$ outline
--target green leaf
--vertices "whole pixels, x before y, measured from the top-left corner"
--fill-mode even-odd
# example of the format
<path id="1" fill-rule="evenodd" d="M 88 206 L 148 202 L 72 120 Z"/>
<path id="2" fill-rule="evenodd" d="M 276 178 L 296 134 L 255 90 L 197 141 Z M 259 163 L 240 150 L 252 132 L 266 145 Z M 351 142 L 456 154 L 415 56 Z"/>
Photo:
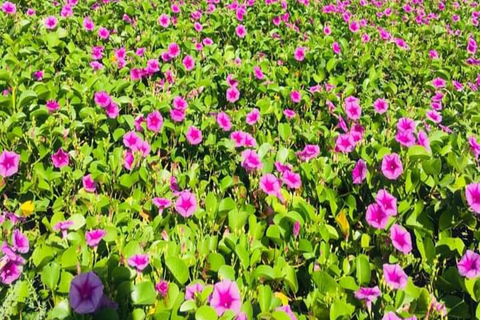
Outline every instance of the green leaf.
<path id="1" fill-rule="evenodd" d="M 134 287 L 134 289 L 131 294 L 132 301 L 134 305 L 151 305 L 155 303 L 156 295 L 154 286 L 152 282 L 150 281 L 147 281 L 136 284 Z"/>
<path id="2" fill-rule="evenodd" d="M 54 290 L 56 287 L 60 277 L 60 266 L 56 263 L 51 263 L 43 268 L 41 275 L 41 280 L 49 289 Z"/>
<path id="3" fill-rule="evenodd" d="M 19 98 L 19 102 L 18 103 L 19 107 L 22 107 L 26 105 L 37 97 L 37 95 L 35 91 L 29 90 L 23 91 Z"/>
<path id="4" fill-rule="evenodd" d="M 170 256 L 165 258 L 165 262 L 169 270 L 180 284 L 185 284 L 187 281 L 189 277 L 189 270 L 187 266 L 183 260 L 177 257 L 174 256 Z"/>
<path id="5" fill-rule="evenodd" d="M 218 319 L 218 317 L 216 311 L 212 307 L 208 306 L 202 306 L 196 311 L 195 315 L 195 319 L 198 320 L 214 320 Z"/>
<path id="6" fill-rule="evenodd" d="M 350 318 L 350 317 L 353 313 L 355 309 L 356 308 L 352 305 L 341 301 L 337 301 L 332 304 L 332 305 L 330 309 L 330 320 L 334 320 L 345 319 Z"/>
<path id="7" fill-rule="evenodd" d="M 357 280 L 360 285 L 367 285 L 370 283 L 371 277 L 371 271 L 369 261 L 367 256 L 363 255 L 359 255 L 356 259 L 356 274 Z"/>
<path id="8" fill-rule="evenodd" d="M 271 309 L 270 308 L 272 301 L 273 296 L 271 288 L 268 285 L 264 286 L 263 285 L 258 287 L 258 301 L 262 312 L 267 312 Z"/>
<path id="9" fill-rule="evenodd" d="M 407 154 L 409 158 L 413 161 L 417 160 L 418 159 L 422 159 L 426 160 L 430 159 L 430 155 L 426 149 L 422 146 L 416 145 L 410 147 Z"/>

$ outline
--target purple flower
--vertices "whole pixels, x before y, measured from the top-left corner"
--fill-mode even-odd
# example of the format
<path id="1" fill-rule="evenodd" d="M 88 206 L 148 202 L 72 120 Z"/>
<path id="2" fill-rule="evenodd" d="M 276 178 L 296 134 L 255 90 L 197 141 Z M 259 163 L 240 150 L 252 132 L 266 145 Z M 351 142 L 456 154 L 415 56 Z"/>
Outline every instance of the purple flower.
<path id="1" fill-rule="evenodd" d="M 0 272 L 0 282 L 4 283 L 4 284 L 8 285 L 12 283 L 17 280 L 20 276 L 23 268 L 21 264 L 19 262 L 11 260 L 6 256 L 5 256 L 0 259 Z"/>
<path id="2" fill-rule="evenodd" d="M 385 177 L 391 180 L 396 180 L 403 172 L 403 165 L 400 158 L 398 154 L 394 153 L 387 155 L 385 155 L 382 161 L 382 171 Z"/>
<path id="3" fill-rule="evenodd" d="M 169 285 L 167 281 L 163 280 L 160 280 L 155 286 L 155 290 L 164 298 L 167 296 L 168 292 Z"/>
<path id="4" fill-rule="evenodd" d="M 137 269 L 138 273 L 139 272 L 143 271 L 148 265 L 149 263 L 149 257 L 145 254 L 136 254 L 129 258 L 128 259 L 128 265 Z"/>
<path id="5" fill-rule="evenodd" d="M 95 230 L 87 231 L 85 235 L 86 242 L 88 246 L 93 247 L 97 247 L 101 240 L 105 237 L 106 233 L 106 231 L 101 229 L 97 229 Z"/>
<path id="6" fill-rule="evenodd" d="M 365 180 L 367 172 L 367 168 L 366 164 L 364 160 L 360 159 L 361 160 L 358 160 L 352 172 L 353 183 L 356 184 L 360 184 Z"/>
<path id="7" fill-rule="evenodd" d="M 408 281 L 408 277 L 402 268 L 399 264 L 384 264 L 383 267 L 384 278 L 388 286 L 393 289 L 404 289 L 406 286 Z"/>
<path id="8" fill-rule="evenodd" d="M 70 305 L 75 312 L 81 314 L 86 314 L 95 312 L 98 308 L 101 302 L 103 295 L 103 285 L 99 277 L 93 272 L 88 272 L 79 275 L 74 278 L 71 283 L 69 295 Z"/>
<path id="9" fill-rule="evenodd" d="M 67 232 L 66 231 L 71 228 L 74 224 L 74 222 L 70 220 L 65 220 L 67 221 L 61 221 L 57 223 L 53 226 L 53 230 L 57 232 L 60 231 L 62 231 L 62 236 L 64 240 L 67 236 Z"/>
<path id="10" fill-rule="evenodd" d="M 29 250 L 29 242 L 28 238 L 17 229 L 13 232 L 12 238 L 12 242 L 14 250 L 21 253 L 27 253 Z"/>
<path id="11" fill-rule="evenodd" d="M 186 288 L 185 296 L 185 300 L 191 300 L 195 299 L 196 294 L 200 293 L 203 291 L 204 287 L 201 283 L 195 283 L 188 285 Z"/>
<path id="12" fill-rule="evenodd" d="M 0 156 L 0 176 L 5 177 L 9 177 L 17 173 L 18 171 L 20 156 L 14 152 L 4 150 Z"/>
<path id="13" fill-rule="evenodd" d="M 465 193 L 466 199 L 469 206 L 472 211 L 478 214 L 480 214 L 480 183 L 470 183 L 472 184 L 467 185 Z"/>
<path id="14" fill-rule="evenodd" d="M 217 283 L 214 286 L 213 292 L 209 299 L 210 304 L 215 310 L 220 317 L 224 312 L 228 310 L 232 310 L 237 316 L 240 311 L 241 305 L 241 299 L 240 292 L 236 283 L 229 280 L 224 280 Z"/>
<path id="15" fill-rule="evenodd" d="M 359 300 L 365 300 L 366 303 L 369 310 L 371 307 L 371 303 L 375 301 L 381 294 L 380 290 L 379 290 L 378 286 L 376 286 L 372 288 L 366 287 L 362 287 L 358 290 L 355 293 L 355 298 Z"/>
<path id="16" fill-rule="evenodd" d="M 459 272 L 460 275 L 469 278 L 477 278 L 480 274 L 480 255 L 471 250 L 467 250 L 465 254 L 458 263 L 457 265 Z"/>

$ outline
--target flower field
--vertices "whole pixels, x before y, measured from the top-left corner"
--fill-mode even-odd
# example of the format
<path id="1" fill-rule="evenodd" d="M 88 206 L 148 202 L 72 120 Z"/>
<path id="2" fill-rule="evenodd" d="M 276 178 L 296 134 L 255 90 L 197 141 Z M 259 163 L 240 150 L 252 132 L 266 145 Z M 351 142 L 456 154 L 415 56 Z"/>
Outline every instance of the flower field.
<path id="1" fill-rule="evenodd" d="M 97 0 L 33 1 L 13 0 L 0 2 L 0 319 L 107 319 L 205 320 L 480 319 L 480 100 L 479 3 L 474 0 L 277 0 L 127 1 Z"/>

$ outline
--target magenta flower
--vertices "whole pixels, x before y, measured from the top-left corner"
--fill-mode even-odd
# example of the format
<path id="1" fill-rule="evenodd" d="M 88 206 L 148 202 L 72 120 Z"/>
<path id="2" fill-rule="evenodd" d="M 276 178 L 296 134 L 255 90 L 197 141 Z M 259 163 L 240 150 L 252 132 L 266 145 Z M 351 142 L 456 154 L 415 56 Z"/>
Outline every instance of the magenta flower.
<path id="1" fill-rule="evenodd" d="M 445 87 L 446 83 L 447 82 L 443 79 L 438 77 L 434 79 L 433 79 L 432 83 L 434 86 L 434 87 L 438 89 L 441 88 Z"/>
<path id="2" fill-rule="evenodd" d="M 360 118 L 362 111 L 361 107 L 359 103 L 359 99 L 353 96 L 350 96 L 345 99 L 345 109 L 348 119 L 357 120 Z"/>
<path id="3" fill-rule="evenodd" d="M 250 172 L 253 171 L 261 169 L 263 165 L 260 158 L 257 154 L 255 150 L 247 149 L 242 152 L 242 162 L 241 164 L 243 168 Z"/>
<path id="4" fill-rule="evenodd" d="M 288 120 L 290 120 L 294 117 L 295 117 L 296 114 L 295 111 L 294 111 L 290 109 L 285 109 L 284 111 L 284 115 L 286 116 Z"/>
<path id="5" fill-rule="evenodd" d="M 478 158 L 480 155 L 480 144 L 474 136 L 469 136 L 468 138 L 471 152 L 472 152 L 475 157 Z"/>
<path id="6" fill-rule="evenodd" d="M 263 175 L 260 179 L 260 187 L 262 191 L 269 195 L 273 195 L 279 197 L 280 193 L 280 183 L 278 179 L 273 175 L 268 173 L 268 174 Z"/>
<path id="7" fill-rule="evenodd" d="M 178 56 L 180 53 L 180 48 L 176 42 L 169 44 L 167 51 L 170 58 L 174 58 Z"/>
<path id="8" fill-rule="evenodd" d="M 18 252 L 23 253 L 27 253 L 29 250 L 29 241 L 27 237 L 23 234 L 22 234 L 20 230 L 16 229 L 15 229 L 12 236 L 12 241 L 13 249 Z"/>
<path id="9" fill-rule="evenodd" d="M 59 168 L 70 165 L 69 164 L 69 154 L 62 149 L 58 149 L 56 153 L 52 155 L 51 159 L 54 166 L 54 167 Z"/>
<path id="10" fill-rule="evenodd" d="M 384 99 L 378 98 L 374 103 L 374 108 L 377 113 L 381 114 L 385 113 L 388 109 L 388 101 Z"/>
<path id="11" fill-rule="evenodd" d="M 156 197 L 152 199 L 152 203 L 159 209 L 160 213 L 164 211 L 163 210 L 171 206 L 172 203 L 171 200 L 170 200 L 166 198 L 160 198 Z"/>
<path id="12" fill-rule="evenodd" d="M 82 182 L 84 190 L 88 192 L 95 192 L 96 190 L 96 184 L 91 175 L 90 173 L 82 178 Z"/>
<path id="13" fill-rule="evenodd" d="M 94 100 L 97 105 L 104 108 L 108 107 L 111 103 L 112 101 L 110 96 L 107 92 L 103 91 L 99 91 L 101 92 L 96 92 L 94 95 Z"/>
<path id="14" fill-rule="evenodd" d="M 401 131 L 396 134 L 395 139 L 400 145 L 405 147 L 409 147 L 414 145 L 416 141 L 415 134 L 414 136 L 413 132 L 407 131 Z"/>
<path id="15" fill-rule="evenodd" d="M 55 100 L 50 100 L 46 102 L 46 107 L 50 113 L 52 113 L 60 108 L 60 107 L 59 103 Z"/>
<path id="16" fill-rule="evenodd" d="M 103 27 L 100 27 L 98 31 L 98 35 L 101 39 L 106 40 L 108 39 L 110 35 L 110 31 L 107 29 Z"/>
<path id="17" fill-rule="evenodd" d="M 170 24 L 170 16 L 169 16 L 166 14 L 161 14 L 158 20 L 159 25 L 163 27 L 163 28 L 167 28 Z"/>
<path id="18" fill-rule="evenodd" d="M 94 22 L 92 21 L 90 17 L 85 17 L 83 20 L 83 27 L 84 27 L 86 31 L 93 31 L 95 26 Z"/>
<path id="19" fill-rule="evenodd" d="M 137 272 L 141 272 L 148 266 L 149 262 L 149 257 L 145 254 L 135 254 L 127 260 L 129 266 L 135 268 L 136 268 Z"/>
<path id="20" fill-rule="evenodd" d="M 195 296 L 203 291 L 204 287 L 201 283 L 193 283 L 195 284 L 190 284 L 187 286 L 186 287 L 185 296 L 185 300 L 191 300 L 195 299 Z"/>
<path id="21" fill-rule="evenodd" d="M 404 289 L 406 286 L 408 281 L 408 277 L 402 268 L 399 264 L 384 264 L 383 267 L 384 278 L 388 286 L 393 289 Z"/>
<path id="22" fill-rule="evenodd" d="M 392 180 L 396 180 L 403 172 L 403 165 L 400 158 L 398 154 L 394 153 L 390 154 L 383 157 L 382 164 L 382 172 L 386 178 Z"/>
<path id="23" fill-rule="evenodd" d="M 403 132 L 411 132 L 415 131 L 416 127 L 415 121 L 414 120 L 409 118 L 403 117 L 404 118 L 400 118 L 397 124 L 397 127 L 398 131 Z"/>
<path id="24" fill-rule="evenodd" d="M 137 134 L 135 131 L 128 131 L 123 137 L 123 142 L 126 147 L 132 149 L 136 149 L 138 144 L 139 143 L 141 139 Z"/>
<path id="25" fill-rule="evenodd" d="M 435 123 L 440 123 L 442 120 L 442 115 L 436 111 L 434 110 L 428 110 L 426 113 L 427 117 L 432 121 Z"/>
<path id="26" fill-rule="evenodd" d="M 163 280 L 160 280 L 155 286 L 155 290 L 164 298 L 167 296 L 168 292 L 169 285 L 167 281 Z"/>
<path id="27" fill-rule="evenodd" d="M 465 254 L 458 263 L 457 265 L 459 272 L 460 275 L 469 278 L 476 278 L 480 276 L 480 255 L 471 250 L 467 250 Z"/>
<path id="28" fill-rule="evenodd" d="M 101 240 L 105 237 L 106 233 L 106 231 L 102 229 L 94 229 L 96 230 L 87 231 L 85 234 L 85 238 L 87 245 L 93 248 L 97 247 Z"/>
<path id="29" fill-rule="evenodd" d="M 425 131 L 421 130 L 420 130 L 417 135 L 417 141 L 418 145 L 422 146 L 428 151 L 432 150 L 431 149 L 430 146 L 430 142 L 428 136 Z"/>
<path id="30" fill-rule="evenodd" d="M 238 25 L 235 30 L 237 35 L 239 38 L 243 38 L 245 37 L 247 32 L 246 33 L 246 28 L 242 25 Z"/>
<path id="31" fill-rule="evenodd" d="M 260 111 L 256 108 L 254 108 L 253 110 L 246 115 L 246 123 L 250 125 L 253 125 L 259 121 L 261 116 L 260 115 Z"/>
<path id="32" fill-rule="evenodd" d="M 301 227 L 300 223 L 299 221 L 295 221 L 295 222 L 292 228 L 292 232 L 294 236 L 294 237 L 298 237 Z"/>
<path id="33" fill-rule="evenodd" d="M 16 5 L 14 3 L 7 1 L 5 1 L 2 5 L 2 11 L 7 14 L 10 15 L 14 15 L 16 12 Z"/>
<path id="34" fill-rule="evenodd" d="M 50 30 L 51 30 L 55 29 L 58 23 L 58 21 L 56 17 L 54 16 L 50 16 L 46 18 L 45 17 L 44 23 L 45 27 Z"/>
<path id="35" fill-rule="evenodd" d="M 118 116 L 120 111 L 119 107 L 116 103 L 112 102 L 110 105 L 105 108 L 106 113 L 108 117 L 112 119 L 117 117 Z"/>
<path id="36" fill-rule="evenodd" d="M 385 229 L 386 226 L 388 221 L 389 215 L 376 203 L 373 204 L 370 204 L 367 208 L 366 217 L 367 223 L 371 226 L 377 229 Z"/>
<path id="37" fill-rule="evenodd" d="M 18 171 L 19 163 L 20 159 L 20 155 L 16 154 L 15 152 L 4 150 L 0 156 L 0 176 L 5 177 L 9 177 L 17 173 Z"/>
<path id="38" fill-rule="evenodd" d="M 189 55 L 187 55 L 183 60 L 183 64 L 186 71 L 191 71 L 195 66 L 195 61 L 193 57 Z"/>
<path id="39" fill-rule="evenodd" d="M 149 113 L 146 119 L 146 121 L 147 129 L 156 133 L 158 133 L 161 129 L 163 125 L 163 118 L 159 111 L 156 110 L 150 113 Z"/>
<path id="40" fill-rule="evenodd" d="M 376 202 L 388 216 L 396 216 L 397 214 L 397 199 L 387 191 L 384 189 L 380 189 L 382 190 L 379 190 L 376 196 Z"/>
<path id="41" fill-rule="evenodd" d="M 190 126 L 186 134 L 187 141 L 192 145 L 197 145 L 201 143 L 203 138 L 202 135 L 202 131 L 194 126 Z"/>
<path id="42" fill-rule="evenodd" d="M 283 172 L 282 177 L 282 181 L 286 184 L 288 188 L 293 189 L 297 189 L 301 187 L 302 183 L 300 175 L 296 173 L 294 173 L 288 170 L 287 170 Z"/>
<path id="43" fill-rule="evenodd" d="M 220 317 L 224 312 L 228 310 L 232 310 L 236 315 L 240 312 L 241 304 L 241 299 L 240 292 L 236 283 L 228 280 L 224 280 L 217 283 L 214 286 L 213 292 L 209 299 L 210 304 L 215 310 Z"/>
<path id="44" fill-rule="evenodd" d="M 223 131 L 227 131 L 231 130 L 232 126 L 232 124 L 229 116 L 224 112 L 219 112 L 216 118 L 217 123 L 221 128 Z"/>
<path id="45" fill-rule="evenodd" d="M 320 151 L 320 149 L 318 145 L 306 145 L 302 151 L 296 153 L 297 156 L 299 160 L 304 161 L 308 161 L 311 159 L 315 158 L 319 155 Z"/>
<path id="46" fill-rule="evenodd" d="M 352 172 L 353 183 L 356 184 L 361 184 L 366 179 L 367 171 L 367 166 L 364 160 L 362 159 L 361 159 L 357 161 L 355 166 Z"/>
<path id="47" fill-rule="evenodd" d="M 335 54 L 340 54 L 341 52 L 341 48 L 338 42 L 334 42 L 332 45 L 332 48 Z"/>
<path id="48" fill-rule="evenodd" d="M 0 282 L 7 285 L 10 285 L 20 277 L 23 269 L 23 265 L 17 261 L 11 260 L 7 257 L 5 256 L 0 259 L 0 263 L 3 267 L 0 268 Z"/>
<path id="49" fill-rule="evenodd" d="M 264 79 L 264 75 L 260 67 L 258 66 L 254 66 L 253 71 L 254 69 L 254 74 L 257 79 L 260 80 Z"/>
<path id="50" fill-rule="evenodd" d="M 70 220 L 65 220 L 67 221 L 61 221 L 57 223 L 53 226 L 53 230 L 56 232 L 61 231 L 63 239 L 66 239 L 67 235 L 67 230 L 71 228 L 74 224 L 74 222 Z"/>
<path id="51" fill-rule="evenodd" d="M 294 52 L 294 56 L 295 60 L 299 61 L 300 62 L 304 60 L 305 56 L 305 48 L 303 47 L 297 47 Z"/>
<path id="52" fill-rule="evenodd" d="M 95 312 L 98 308 L 101 302 L 103 295 L 103 285 L 99 277 L 93 272 L 88 272 L 76 276 L 71 282 L 69 295 L 70 305 L 75 312 L 79 314 L 86 314 Z"/>
<path id="53" fill-rule="evenodd" d="M 285 306 L 278 307 L 274 310 L 278 311 L 282 311 L 286 313 L 290 319 L 291 320 L 297 320 L 297 318 L 293 312 L 292 311 L 289 305 L 285 305 Z"/>
<path id="54" fill-rule="evenodd" d="M 405 254 L 407 254 L 411 252 L 412 248 L 412 242 L 410 233 L 404 228 L 399 225 L 395 224 L 391 227 L 390 234 L 393 246 L 398 250 Z"/>
<path id="55" fill-rule="evenodd" d="M 240 93 L 236 86 L 231 86 L 233 87 L 229 87 L 226 92 L 226 97 L 227 101 L 231 102 L 232 103 L 236 102 L 239 98 L 240 97 Z"/>
<path id="56" fill-rule="evenodd" d="M 355 141 L 352 134 L 348 133 L 344 134 L 340 134 L 337 138 L 335 144 L 335 151 L 338 152 L 348 153 L 353 151 L 355 147 Z"/>
<path id="57" fill-rule="evenodd" d="M 366 302 L 368 310 L 369 309 L 371 309 L 371 304 L 376 301 L 376 300 L 381 294 L 380 290 L 379 290 L 378 286 L 376 286 L 372 288 L 366 287 L 360 287 L 360 289 L 355 292 L 355 298 L 359 300 L 363 300 Z"/>
<path id="58" fill-rule="evenodd" d="M 294 90 L 292 91 L 291 92 L 290 97 L 292 102 L 295 103 L 299 103 L 301 100 L 302 99 L 301 94 L 299 91 Z"/>
<path id="59" fill-rule="evenodd" d="M 187 218 L 193 215 L 195 212 L 197 208 L 197 200 L 194 194 L 188 191 L 182 191 L 179 195 L 177 200 L 176 201 L 175 205 L 175 209 L 182 217 Z"/>
<path id="60" fill-rule="evenodd" d="M 468 185 L 467 185 L 465 194 L 467 202 L 471 210 L 476 213 L 480 214 L 480 183 L 472 183 Z"/>

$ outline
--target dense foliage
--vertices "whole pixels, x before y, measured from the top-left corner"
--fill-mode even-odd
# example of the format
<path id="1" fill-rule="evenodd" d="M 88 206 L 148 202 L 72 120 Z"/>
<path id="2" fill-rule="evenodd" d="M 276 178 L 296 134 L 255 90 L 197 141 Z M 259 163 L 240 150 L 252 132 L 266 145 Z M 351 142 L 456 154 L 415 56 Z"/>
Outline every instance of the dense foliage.
<path id="1" fill-rule="evenodd" d="M 480 319 L 480 258 L 479 251 L 480 177 L 480 150 L 479 61 L 477 51 L 479 7 L 477 1 L 377 0 L 329 1 L 325 0 L 167 1 L 39 1 L 10 0 L 0 4 L 0 191 L 2 195 L 0 222 L 0 319 L 278 319 Z"/>

